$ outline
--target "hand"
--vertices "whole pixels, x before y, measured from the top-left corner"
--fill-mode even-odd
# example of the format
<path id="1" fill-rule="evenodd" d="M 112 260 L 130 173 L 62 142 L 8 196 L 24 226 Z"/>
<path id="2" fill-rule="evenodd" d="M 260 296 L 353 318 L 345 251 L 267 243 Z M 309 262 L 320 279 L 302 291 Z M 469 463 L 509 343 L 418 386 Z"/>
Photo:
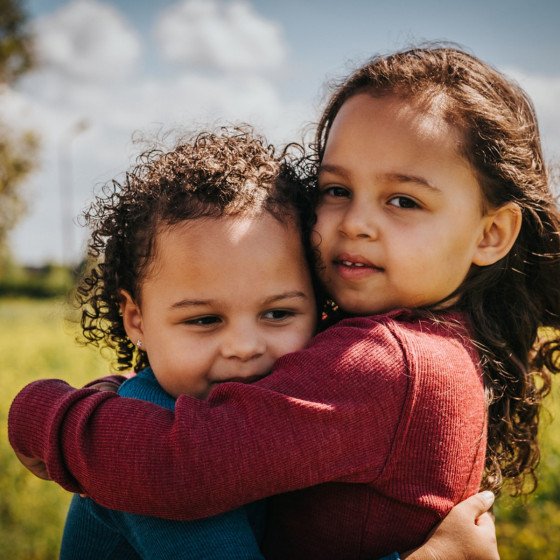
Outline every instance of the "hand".
<path id="1" fill-rule="evenodd" d="M 89 388 L 101 391 L 108 391 L 117 392 L 119 388 L 119 384 L 115 383 L 111 381 L 100 381 L 87 386 Z"/>
<path id="2" fill-rule="evenodd" d="M 46 464 L 41 459 L 28 457 L 21 454 L 16 451 L 14 451 L 17 457 L 22 464 L 32 473 L 39 478 L 46 480 L 52 480 L 49 475 L 47 471 Z"/>
<path id="3" fill-rule="evenodd" d="M 494 501 L 494 495 L 490 492 L 482 492 L 471 497 L 455 506 L 448 515 L 432 532 L 424 544 L 414 551 L 401 555 L 401 559 L 419 560 L 499 560 L 493 515 L 489 511 Z"/>

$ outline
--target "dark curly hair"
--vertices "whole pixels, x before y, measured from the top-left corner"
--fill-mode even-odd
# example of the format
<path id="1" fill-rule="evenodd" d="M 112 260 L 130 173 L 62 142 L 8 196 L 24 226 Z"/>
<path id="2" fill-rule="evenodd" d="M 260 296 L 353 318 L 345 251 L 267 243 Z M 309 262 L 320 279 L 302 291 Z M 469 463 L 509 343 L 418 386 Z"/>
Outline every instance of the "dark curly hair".
<path id="1" fill-rule="evenodd" d="M 531 491 L 536 485 L 535 469 L 540 458 L 537 436 L 541 401 L 550 392 L 551 374 L 560 371 L 560 266 L 560 212 L 551 188 L 540 144 L 537 122 L 531 101 L 522 89 L 499 72 L 454 46 L 429 45 L 410 49 L 387 56 L 376 56 L 336 86 L 318 125 L 313 157 L 316 167 L 320 164 L 334 119 L 345 101 L 361 92 L 377 97 L 397 96 L 438 112 L 444 120 L 456 127 L 463 135 L 462 154 L 470 163 L 478 179 L 487 206 L 496 208 L 510 201 L 515 202 L 522 210 L 521 231 L 510 253 L 500 261 L 486 267 L 474 266 L 454 297 L 458 300 L 457 307 L 467 312 L 471 318 L 484 372 L 489 414 L 488 442 L 484 485 L 496 492 L 507 478 L 511 481 L 513 494 Z"/>
<path id="2" fill-rule="evenodd" d="M 255 215 L 269 213 L 283 223 L 292 221 L 299 229 L 315 287 L 318 289 L 312 266 L 314 255 L 309 242 L 314 216 L 310 193 L 297 170 L 301 155 L 297 150 L 285 150 L 281 155 L 249 126 L 241 125 L 196 133 L 179 140 L 173 149 L 168 151 L 155 147 L 146 150 L 138 157 L 136 166 L 129 170 L 120 181 L 114 180 L 105 185 L 84 215 L 85 222 L 93 231 L 87 248 L 89 260 L 93 264 L 80 280 L 76 292 L 77 303 L 80 308 L 83 343 L 115 350 L 117 370 L 140 369 L 148 365 L 148 357 L 127 338 L 120 310 L 121 290 L 126 290 L 136 301 L 140 301 L 140 286 L 157 249 L 155 242 L 156 234 L 163 228 L 186 220 L 227 215 Z"/>

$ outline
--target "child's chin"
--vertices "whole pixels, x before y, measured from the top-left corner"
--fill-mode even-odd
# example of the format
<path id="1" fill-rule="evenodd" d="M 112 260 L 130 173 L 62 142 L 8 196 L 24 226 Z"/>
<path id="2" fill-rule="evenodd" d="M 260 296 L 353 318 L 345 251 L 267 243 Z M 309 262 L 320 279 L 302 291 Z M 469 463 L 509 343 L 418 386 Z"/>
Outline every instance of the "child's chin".
<path id="1" fill-rule="evenodd" d="M 349 301 L 344 301 L 338 304 L 342 311 L 347 314 L 359 316 L 367 316 L 378 315 L 390 310 L 384 306 L 380 305 L 372 305 L 371 302 L 364 302 L 360 300 L 351 300 Z"/>

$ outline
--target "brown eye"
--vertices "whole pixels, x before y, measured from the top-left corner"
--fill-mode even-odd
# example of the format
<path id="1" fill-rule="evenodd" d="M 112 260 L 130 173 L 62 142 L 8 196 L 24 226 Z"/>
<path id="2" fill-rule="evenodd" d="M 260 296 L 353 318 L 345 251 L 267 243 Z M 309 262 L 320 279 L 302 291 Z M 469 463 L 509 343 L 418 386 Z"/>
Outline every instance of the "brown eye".
<path id="1" fill-rule="evenodd" d="M 210 316 L 204 316 L 191 319 L 185 322 L 186 324 L 199 326 L 212 326 L 222 321 L 218 316 L 208 315 Z"/>
<path id="2" fill-rule="evenodd" d="M 266 312 L 262 315 L 266 319 L 276 321 L 280 321 L 293 316 L 294 312 L 288 310 L 282 309 L 275 309 Z"/>
<path id="3" fill-rule="evenodd" d="M 330 196 L 336 198 L 341 198 L 350 197 L 350 192 L 343 187 L 339 186 L 331 186 L 322 191 L 323 196 Z"/>
<path id="4" fill-rule="evenodd" d="M 398 196 L 393 198 L 389 202 L 389 204 L 400 208 L 406 209 L 410 209 L 419 208 L 419 205 L 412 199 L 408 197 L 404 196 Z"/>

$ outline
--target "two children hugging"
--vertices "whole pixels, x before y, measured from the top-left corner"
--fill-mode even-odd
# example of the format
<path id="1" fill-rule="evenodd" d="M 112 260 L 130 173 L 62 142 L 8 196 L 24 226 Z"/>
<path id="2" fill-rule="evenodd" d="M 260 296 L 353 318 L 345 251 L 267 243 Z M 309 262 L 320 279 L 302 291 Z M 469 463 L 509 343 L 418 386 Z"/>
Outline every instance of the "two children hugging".
<path id="1" fill-rule="evenodd" d="M 109 508 L 177 520 L 205 518 L 272 495 L 262 549 L 266 558 L 369 558 L 417 547 L 451 507 L 483 486 L 496 491 L 509 479 L 519 491 L 533 476 L 538 457 L 537 433 L 540 404 L 550 387 L 550 373 L 558 372 L 558 334 L 554 334 L 560 320 L 560 220 L 543 161 L 534 111 L 525 94 L 505 77 L 473 57 L 453 48 L 424 48 L 373 59 L 336 89 L 319 124 L 314 160 L 317 174 L 316 222 L 311 237 L 318 259 L 316 270 L 322 285 L 345 318 L 320 333 L 302 350 L 280 357 L 268 376 L 248 385 L 233 366 L 216 379 L 204 377 L 199 394 L 181 386 L 166 388 L 153 361 L 161 344 L 172 344 L 165 336 L 152 346 L 145 318 L 212 301 L 211 297 L 191 300 L 189 294 L 151 308 L 149 301 L 167 290 L 150 288 L 184 250 L 165 261 L 170 234 L 181 248 L 213 235 L 202 231 L 209 217 L 189 225 L 158 215 L 159 199 L 153 199 L 150 215 L 155 227 L 144 231 L 139 221 L 127 253 L 113 253 L 139 281 L 134 291 L 118 273 L 109 287 L 112 308 L 123 310 L 121 339 L 106 331 L 103 342 L 128 348 L 121 365 L 150 366 L 162 387 L 173 397 L 185 392 L 206 400 L 179 395 L 173 413 L 154 404 L 87 389 L 75 390 L 56 380 L 34 382 L 16 397 L 9 415 L 11 444 L 25 462 L 46 462 L 49 477 Z M 197 329 L 233 327 L 221 307 L 191 316 Z M 300 316 L 282 303 L 263 312 L 272 322 Z M 262 342 L 237 360 L 245 365 L 268 351 Z M 276 293 L 308 296 L 304 275 L 299 289 Z M 133 342 L 142 341 L 142 352 L 131 365 Z M 169 316 L 170 329 L 190 325 L 188 316 L 175 322 Z M 287 351 L 297 350 L 314 326 L 308 328 Z M 106 253 L 100 278 L 113 266 Z M 230 236 L 241 244 L 243 233 L 233 229 Z M 179 365 L 180 373 L 187 378 L 190 365 Z M 127 307 L 133 312 L 127 328 Z"/>

